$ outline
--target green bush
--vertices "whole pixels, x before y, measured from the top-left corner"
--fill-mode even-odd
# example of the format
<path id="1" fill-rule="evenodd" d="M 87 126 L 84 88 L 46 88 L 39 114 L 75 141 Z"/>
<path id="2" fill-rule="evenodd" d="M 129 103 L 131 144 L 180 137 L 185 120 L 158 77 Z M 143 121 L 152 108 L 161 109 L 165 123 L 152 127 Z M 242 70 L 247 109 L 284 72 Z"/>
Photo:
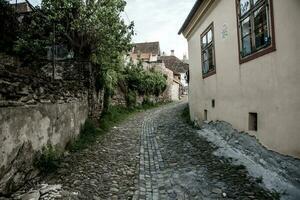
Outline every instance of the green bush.
<path id="1" fill-rule="evenodd" d="M 155 105 L 155 103 L 150 100 L 149 96 L 145 96 L 142 103 L 143 107 L 147 107 L 150 106 L 150 107 Z"/>
<path id="2" fill-rule="evenodd" d="M 97 129 L 93 121 L 89 119 L 87 119 L 81 128 L 79 136 L 73 141 L 69 141 L 71 142 L 67 145 L 67 149 L 72 150 L 70 151 L 75 151 L 79 150 L 84 149 L 90 144 L 94 142 L 96 136 L 101 134 L 101 130 Z"/>
<path id="3" fill-rule="evenodd" d="M 100 124 L 99 125 L 98 129 L 95 124 L 96 123 L 89 119 L 87 119 L 81 129 L 79 136 L 74 140 L 69 142 L 69 143 L 66 148 L 73 152 L 78 151 L 85 149 L 94 143 L 99 136 L 103 135 L 107 132 L 108 132 L 110 128 L 127 117 L 130 114 L 135 110 L 131 109 L 133 110 L 123 107 L 119 106 L 111 106 L 113 107 L 109 107 L 108 111 L 104 113 L 101 117 L 100 121 L 96 124 Z"/>
<path id="4" fill-rule="evenodd" d="M 136 102 L 132 99 L 138 95 L 142 95 L 146 96 L 153 95 L 157 96 L 157 97 L 164 92 L 167 86 L 167 77 L 160 72 L 153 70 L 148 71 L 144 70 L 141 66 L 137 65 L 138 66 L 131 64 L 124 68 L 122 79 L 121 77 L 120 82 L 124 91 L 126 100 L 128 106 L 132 106 Z"/>
<path id="5" fill-rule="evenodd" d="M 41 151 L 37 153 L 35 158 L 34 161 L 34 166 L 42 172 L 44 173 L 48 173 L 56 171 L 56 170 L 59 166 L 61 161 L 61 154 L 56 148 L 51 145 L 49 145 L 44 147 L 43 147 Z"/>
<path id="6" fill-rule="evenodd" d="M 128 108 L 131 108 L 136 106 L 137 100 L 137 93 L 135 91 L 129 90 L 127 94 L 125 95 L 126 105 Z"/>
<path id="7" fill-rule="evenodd" d="M 1 9 L 0 16 L 0 22 L 1 20 L 0 27 L 0 51 L 3 52 L 10 54 L 12 53 L 14 41 L 17 39 L 18 30 L 19 26 L 16 13 L 13 8 L 8 2 L 4 0 L 0 0 L 0 11 Z"/>

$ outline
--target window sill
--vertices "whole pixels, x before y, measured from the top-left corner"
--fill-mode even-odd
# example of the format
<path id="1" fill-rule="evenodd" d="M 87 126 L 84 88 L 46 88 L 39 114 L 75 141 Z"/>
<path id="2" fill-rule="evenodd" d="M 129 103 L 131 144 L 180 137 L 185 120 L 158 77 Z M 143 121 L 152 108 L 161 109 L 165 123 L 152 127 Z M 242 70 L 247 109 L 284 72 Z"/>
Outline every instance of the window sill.
<path id="1" fill-rule="evenodd" d="M 214 71 L 211 71 L 205 74 L 204 73 L 202 77 L 204 78 L 202 79 L 204 79 L 216 74 L 216 70 L 212 70 Z"/>
<path id="2" fill-rule="evenodd" d="M 275 45 L 271 45 L 273 46 L 270 46 L 264 49 L 261 49 L 261 50 L 247 56 L 242 58 L 240 56 L 240 64 L 242 64 L 250 61 L 263 56 L 272 52 L 276 51 L 276 49 Z"/>

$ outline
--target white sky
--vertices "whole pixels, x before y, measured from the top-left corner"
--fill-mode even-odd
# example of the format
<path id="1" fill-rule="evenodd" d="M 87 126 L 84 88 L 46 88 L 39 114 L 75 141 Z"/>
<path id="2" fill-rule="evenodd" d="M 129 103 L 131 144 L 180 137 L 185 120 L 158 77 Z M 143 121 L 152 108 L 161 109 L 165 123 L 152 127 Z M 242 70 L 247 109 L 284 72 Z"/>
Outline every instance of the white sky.
<path id="1" fill-rule="evenodd" d="M 135 27 L 136 35 L 134 38 L 134 42 L 150 42 L 159 41 L 162 53 L 164 51 L 168 54 L 170 54 L 170 50 L 175 50 L 176 57 L 182 58 L 184 54 L 188 55 L 187 43 L 186 39 L 182 35 L 180 36 L 177 34 L 183 23 L 186 17 L 187 17 L 195 2 L 195 0 L 127 0 L 126 14 L 128 15 L 129 20 L 135 22 Z M 128 20 L 126 16 L 124 17 Z"/>
<path id="2" fill-rule="evenodd" d="M 133 42 L 152 42 L 159 41 L 160 43 L 161 51 L 170 54 L 170 50 L 175 50 L 176 57 L 182 58 L 184 54 L 188 55 L 187 42 L 185 38 L 181 34 L 180 36 L 177 34 L 183 23 L 185 19 L 189 13 L 196 0 L 127 0 L 127 5 L 125 11 L 124 18 L 126 22 L 134 21 L 136 34 L 133 39 Z M 28 0 L 34 5 L 39 4 L 41 0 Z M 18 2 L 22 2 L 25 0 L 18 0 Z M 15 0 L 11 0 L 11 2 L 15 2 Z"/>

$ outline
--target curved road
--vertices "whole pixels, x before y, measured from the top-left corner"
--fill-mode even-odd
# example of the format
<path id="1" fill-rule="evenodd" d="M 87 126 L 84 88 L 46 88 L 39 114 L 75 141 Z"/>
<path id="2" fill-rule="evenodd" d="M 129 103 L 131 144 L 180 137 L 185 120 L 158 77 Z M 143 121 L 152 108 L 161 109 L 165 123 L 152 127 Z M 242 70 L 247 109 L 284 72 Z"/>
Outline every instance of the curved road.
<path id="1" fill-rule="evenodd" d="M 198 136 L 196 129 L 184 122 L 180 115 L 187 104 L 182 102 L 167 105 L 141 113 L 136 114 L 114 128 L 107 134 L 97 139 L 96 143 L 84 151 L 65 156 L 62 166 L 57 173 L 40 179 L 38 183 L 61 184 L 63 188 L 58 193 L 44 193 L 39 199 L 84 199 L 88 200 L 111 199 L 140 199 L 144 200 L 191 199 L 239 199 L 243 200 L 252 199 L 267 200 L 276 199 L 276 196 L 260 187 L 257 180 L 250 178 L 244 166 L 234 166 L 228 159 L 216 157 L 213 153 L 216 148 L 204 139 Z"/>

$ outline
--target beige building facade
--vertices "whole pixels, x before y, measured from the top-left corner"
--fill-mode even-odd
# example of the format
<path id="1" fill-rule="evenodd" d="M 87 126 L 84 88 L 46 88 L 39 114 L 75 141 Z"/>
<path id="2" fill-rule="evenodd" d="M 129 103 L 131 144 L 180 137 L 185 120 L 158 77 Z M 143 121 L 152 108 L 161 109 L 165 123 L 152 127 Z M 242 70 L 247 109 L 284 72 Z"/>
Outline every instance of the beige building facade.
<path id="1" fill-rule="evenodd" d="M 257 137 L 259 141 L 269 149 L 300 158 L 300 35 L 300 0 L 198 0 L 180 31 L 188 39 L 190 72 L 189 95 L 189 102 L 192 119 L 200 123 L 206 120 L 222 120 L 230 123 L 240 131 L 244 131 Z"/>

